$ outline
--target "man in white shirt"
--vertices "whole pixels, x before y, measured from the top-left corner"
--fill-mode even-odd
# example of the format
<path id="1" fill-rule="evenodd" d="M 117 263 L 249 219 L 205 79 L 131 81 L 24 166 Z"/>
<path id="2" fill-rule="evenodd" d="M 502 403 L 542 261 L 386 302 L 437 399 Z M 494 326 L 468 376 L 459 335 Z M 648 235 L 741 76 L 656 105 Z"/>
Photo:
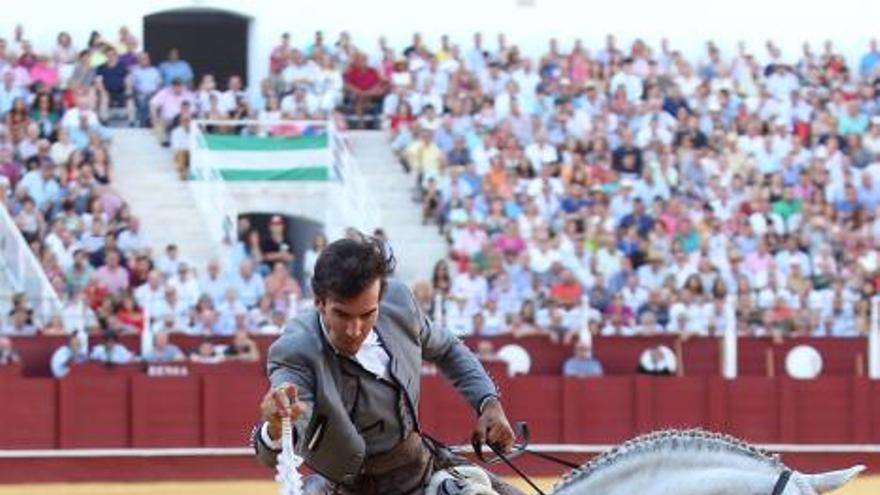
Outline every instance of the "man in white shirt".
<path id="1" fill-rule="evenodd" d="M 525 155 L 536 170 L 539 171 L 545 166 L 543 165 L 559 162 L 557 148 L 548 142 L 546 131 L 542 130 L 535 134 L 535 141 L 526 146 L 525 151 Z"/>

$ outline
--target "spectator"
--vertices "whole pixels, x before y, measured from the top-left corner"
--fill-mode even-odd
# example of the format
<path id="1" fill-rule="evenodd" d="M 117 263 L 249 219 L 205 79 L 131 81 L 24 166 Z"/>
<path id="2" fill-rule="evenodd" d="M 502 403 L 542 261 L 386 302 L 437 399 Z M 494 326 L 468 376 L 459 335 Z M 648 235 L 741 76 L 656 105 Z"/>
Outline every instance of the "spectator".
<path id="1" fill-rule="evenodd" d="M 254 271 L 254 265 L 249 259 L 241 262 L 238 272 L 230 277 L 230 288 L 234 288 L 243 305 L 247 308 L 254 307 L 266 291 L 265 284 L 262 277 L 258 273 Z"/>
<path id="2" fill-rule="evenodd" d="M 104 333 L 103 342 L 92 349 L 90 356 L 91 360 L 107 364 L 108 366 L 113 365 L 127 364 L 134 361 L 135 357 L 124 345 L 120 343 L 118 335 L 112 331 L 108 331 Z"/>
<path id="3" fill-rule="evenodd" d="M 601 364 L 593 355 L 591 342 L 580 341 L 575 344 L 573 356 L 567 359 L 563 366 L 562 374 L 566 377 L 588 378 L 595 377 L 601 377 L 603 374 L 603 368 Z"/>
<path id="4" fill-rule="evenodd" d="M 72 366 L 87 362 L 89 358 L 82 341 L 80 334 L 73 334 L 68 339 L 67 344 L 55 350 L 51 357 L 50 366 L 52 373 L 55 378 L 63 378 L 69 373 Z"/>
<path id="5" fill-rule="evenodd" d="M 347 98 L 352 101 L 355 115 L 354 127 L 367 127 L 367 122 L 365 115 L 369 112 L 374 118 L 377 113 L 374 109 L 387 92 L 387 84 L 376 69 L 368 65 L 364 53 L 357 52 L 343 76 Z"/>
<path id="6" fill-rule="evenodd" d="M 200 364 L 217 364 L 225 361 L 223 354 L 219 352 L 213 344 L 209 341 L 205 341 L 200 344 L 195 352 L 191 353 L 189 358 L 192 362 Z"/>
<path id="7" fill-rule="evenodd" d="M 169 342 L 169 333 L 166 331 L 160 331 L 154 334 L 154 342 L 152 350 L 144 354 L 143 358 L 145 362 L 154 364 L 159 363 L 167 363 L 184 361 L 186 357 L 179 347 Z"/>
<path id="8" fill-rule="evenodd" d="M 190 65 L 187 61 L 180 59 L 179 49 L 175 48 L 171 48 L 168 53 L 168 58 L 159 65 L 159 70 L 165 85 L 181 83 L 184 87 L 190 87 L 193 81 L 194 77 L 193 71 Z"/>
<path id="9" fill-rule="evenodd" d="M 229 346 L 224 353 L 225 359 L 244 362 L 255 362 L 259 361 L 260 355 L 256 342 L 250 337 L 246 331 L 237 330 L 234 335 L 232 345 Z"/>
<path id="10" fill-rule="evenodd" d="M 137 123 L 143 127 L 150 125 L 150 102 L 153 97 L 161 88 L 163 84 L 162 74 L 151 62 L 150 55 L 146 52 L 138 54 L 138 64 L 130 68 L 130 84 L 134 99 Z"/>
<path id="11" fill-rule="evenodd" d="M 0 366 L 15 364 L 22 362 L 19 353 L 14 349 L 13 342 L 9 337 L 4 336 L 0 336 Z"/>
<path id="12" fill-rule="evenodd" d="M 115 250 L 109 250 L 106 255 L 106 264 L 96 270 L 94 274 L 98 281 L 109 291 L 110 295 L 115 296 L 120 295 L 129 288 L 130 278 L 129 272 L 127 268 L 121 265 L 121 256 L 119 252 Z"/>
<path id="13" fill-rule="evenodd" d="M 103 120 L 109 119 L 109 108 L 125 108 L 129 122 L 132 127 L 135 123 L 135 109 L 133 100 L 131 99 L 132 93 L 128 67 L 121 62 L 115 49 L 109 48 L 104 51 L 107 58 L 107 62 L 96 69 L 97 87 L 99 91 L 101 104 L 100 113 Z"/>
<path id="14" fill-rule="evenodd" d="M 154 129 L 165 145 L 170 145 L 170 133 L 176 120 L 179 119 L 184 110 L 190 111 L 193 103 L 193 96 L 185 86 L 182 80 L 178 78 L 171 81 L 171 85 L 156 92 L 149 101 L 150 114 Z"/>
<path id="15" fill-rule="evenodd" d="M 288 270 L 292 272 L 293 264 L 295 257 L 286 235 L 286 229 L 283 218 L 278 215 L 273 215 L 270 221 L 269 228 L 269 234 L 263 242 L 261 246 L 262 258 L 266 273 L 272 270 L 274 266 L 277 262 L 281 262 Z"/>
<path id="16" fill-rule="evenodd" d="M 270 296 L 271 300 L 279 307 L 287 307 L 292 299 L 298 300 L 302 298 L 302 291 L 297 281 L 291 276 L 285 263 L 279 261 L 275 263 L 272 271 L 264 280 L 266 294 Z"/>

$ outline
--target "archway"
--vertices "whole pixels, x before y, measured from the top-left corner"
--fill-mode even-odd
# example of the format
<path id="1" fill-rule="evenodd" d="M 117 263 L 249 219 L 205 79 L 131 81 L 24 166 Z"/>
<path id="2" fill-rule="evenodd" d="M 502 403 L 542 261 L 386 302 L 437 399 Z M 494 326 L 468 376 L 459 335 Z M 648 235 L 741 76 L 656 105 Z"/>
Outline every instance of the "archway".
<path id="1" fill-rule="evenodd" d="M 248 218 L 251 228 L 259 232 L 261 240 L 267 240 L 271 218 L 275 216 L 280 216 L 284 220 L 286 239 L 295 257 L 293 269 L 293 275 L 301 285 L 307 282 L 303 278 L 303 263 L 305 251 L 310 248 L 313 238 L 319 233 L 324 233 L 324 225 L 312 219 L 304 217 L 279 213 L 250 212 L 239 215 L 239 218 Z"/>
<path id="2" fill-rule="evenodd" d="M 191 65 L 195 74 L 195 85 L 204 74 L 213 74 L 220 88 L 224 89 L 230 75 L 239 75 L 247 85 L 248 53 L 248 32 L 251 19 L 245 16 L 217 9 L 177 9 L 144 16 L 144 46 L 156 66 L 167 57 L 170 48 L 178 48 L 182 59 L 187 60 Z"/>

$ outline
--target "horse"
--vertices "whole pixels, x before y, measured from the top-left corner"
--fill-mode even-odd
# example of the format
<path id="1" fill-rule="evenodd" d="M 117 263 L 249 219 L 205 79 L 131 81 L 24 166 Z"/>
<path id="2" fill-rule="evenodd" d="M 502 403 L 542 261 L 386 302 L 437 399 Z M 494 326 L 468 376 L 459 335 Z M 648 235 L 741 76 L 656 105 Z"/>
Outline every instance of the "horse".
<path id="1" fill-rule="evenodd" d="M 858 465 L 847 469 L 818 474 L 805 474 L 788 468 L 779 458 L 731 436 L 699 429 L 658 431 L 639 436 L 603 453 L 565 475 L 556 485 L 550 495 L 820 495 L 838 489 L 864 470 L 866 466 Z M 453 467 L 454 474 L 438 470 L 425 493 L 431 495 L 454 493 L 458 495 L 496 495 L 485 472 L 475 466 Z M 459 487 L 457 490 L 445 491 L 443 482 Z"/>
<path id="2" fill-rule="evenodd" d="M 639 436 L 594 458 L 566 475 L 553 489 L 552 495 L 818 495 L 836 490 L 864 470 L 865 466 L 859 465 L 846 469 L 818 474 L 805 474 L 788 468 L 779 458 L 731 436 L 698 429 L 658 431 Z"/>

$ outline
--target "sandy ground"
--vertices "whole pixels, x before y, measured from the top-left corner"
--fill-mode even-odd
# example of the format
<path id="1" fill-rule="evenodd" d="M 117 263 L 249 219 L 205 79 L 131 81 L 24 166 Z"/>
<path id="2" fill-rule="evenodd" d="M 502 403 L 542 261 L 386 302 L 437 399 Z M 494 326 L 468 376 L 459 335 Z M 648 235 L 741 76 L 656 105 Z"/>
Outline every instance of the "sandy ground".
<path id="1" fill-rule="evenodd" d="M 120 483 L 43 484 L 0 485 L 0 495 L 277 495 L 277 485 L 272 482 L 240 481 L 225 481 L 223 482 L 183 482 L 137 483 L 128 484 Z M 880 475 L 856 480 L 844 489 L 837 491 L 834 495 L 880 495 Z M 539 481 L 543 489 L 552 487 L 554 479 L 543 479 Z"/>

